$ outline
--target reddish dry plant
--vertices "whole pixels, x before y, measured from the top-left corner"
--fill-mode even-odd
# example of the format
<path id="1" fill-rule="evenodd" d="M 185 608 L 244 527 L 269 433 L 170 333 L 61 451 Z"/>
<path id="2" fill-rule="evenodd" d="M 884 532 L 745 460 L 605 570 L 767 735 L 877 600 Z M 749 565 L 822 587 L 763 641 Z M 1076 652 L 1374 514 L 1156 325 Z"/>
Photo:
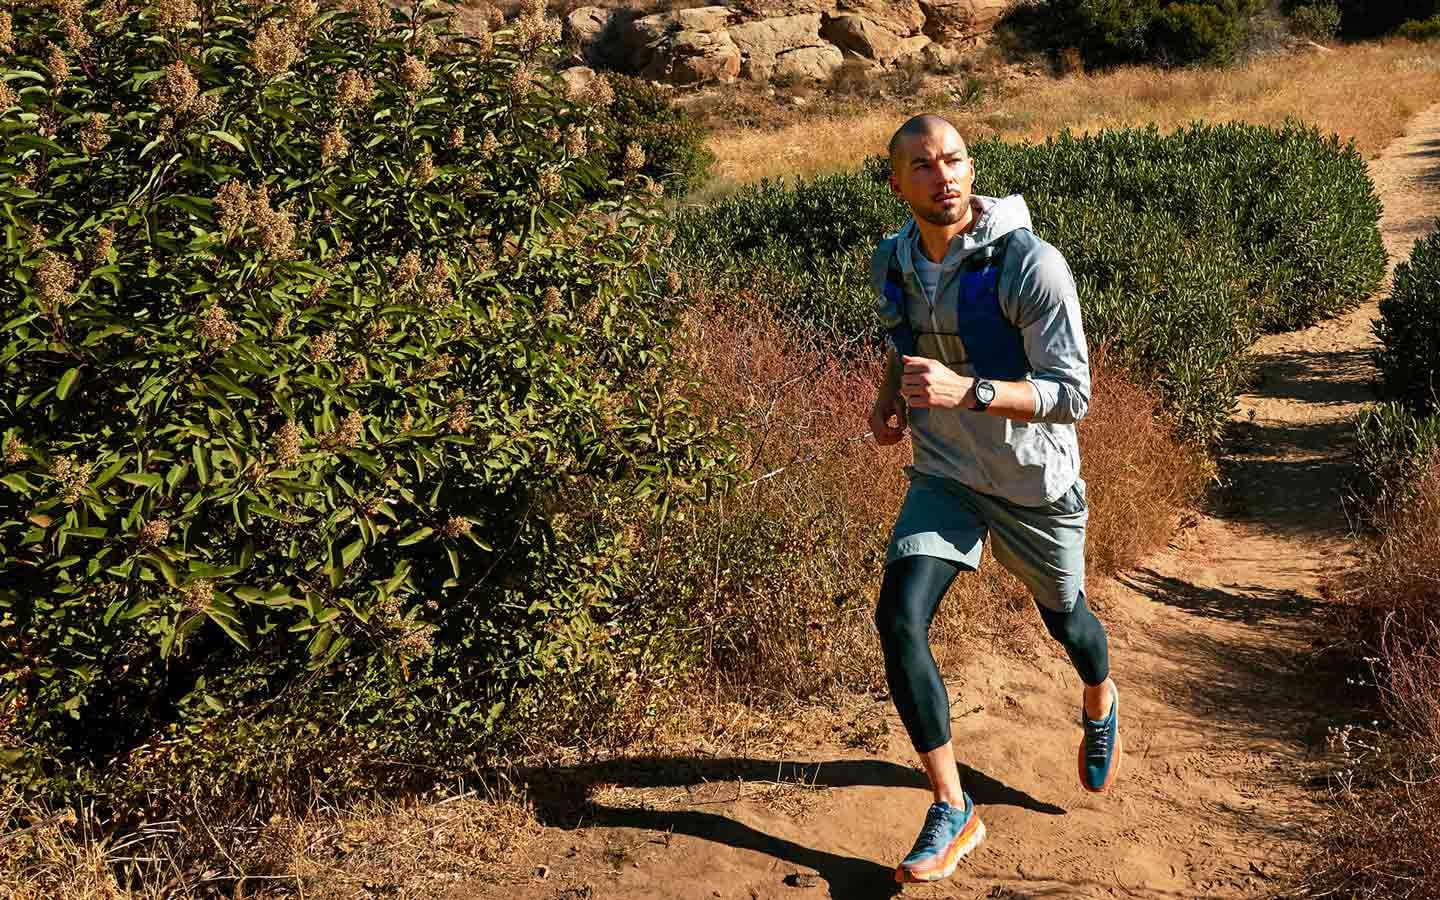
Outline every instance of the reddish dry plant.
<path id="1" fill-rule="evenodd" d="M 1334 821 L 1328 821 L 1320 835 L 1315 864 L 1303 886 L 1306 896 L 1434 900 L 1440 893 L 1440 775 L 1440 605 L 1440 458 L 1434 459 L 1402 502 L 1380 514 L 1380 538 L 1364 563 L 1343 579 L 1344 595 L 1356 616 L 1347 626 L 1378 636 L 1380 695 L 1385 715 L 1393 727 L 1380 753 L 1371 758 L 1364 773 L 1335 795 Z"/>
<path id="2" fill-rule="evenodd" d="M 750 697 L 763 685 L 783 685 L 791 695 L 818 694 L 845 684 L 866 689 L 883 687 L 883 670 L 871 619 L 888 535 L 907 488 L 903 467 L 911 461 L 909 443 L 880 448 L 868 434 L 867 420 L 881 374 L 875 353 L 840 354 L 807 342 L 801 332 L 781 321 L 759 297 L 699 298 L 683 329 L 684 367 L 702 382 L 701 396 L 734 428 L 745 474 L 740 489 L 692 517 L 680 545 L 708 549 L 713 558 L 692 568 L 707 630 L 707 675 L 723 678 Z M 1097 362 L 1091 412 L 1079 429 L 1092 513 L 1088 565 L 1093 575 L 1110 575 L 1164 544 L 1203 483 L 1202 455 L 1172 440 L 1156 415 L 1155 398 L 1103 363 Z M 996 564 L 986 563 L 979 574 L 956 580 L 935 621 L 932 634 L 940 661 L 979 638 L 991 638 L 1003 649 L 1033 648 L 1038 619 L 1024 587 Z M 760 558 L 739 557 L 759 544 Z"/>

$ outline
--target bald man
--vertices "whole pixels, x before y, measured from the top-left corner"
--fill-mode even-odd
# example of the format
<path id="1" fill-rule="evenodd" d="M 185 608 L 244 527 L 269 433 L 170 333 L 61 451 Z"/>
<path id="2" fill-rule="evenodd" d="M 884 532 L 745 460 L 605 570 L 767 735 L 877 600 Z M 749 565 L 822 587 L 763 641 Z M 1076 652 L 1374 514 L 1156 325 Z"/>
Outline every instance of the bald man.
<path id="1" fill-rule="evenodd" d="M 1118 694 L 1110 677 L 1106 631 L 1085 603 L 1084 542 L 1087 508 L 1074 423 L 1087 412 L 1090 395 L 1088 356 L 1074 279 L 1060 251 L 1033 234 L 1027 205 L 1019 195 L 993 199 L 971 193 L 977 169 L 959 132 L 945 119 L 926 114 L 908 120 L 890 140 L 891 190 L 909 205 L 913 218 L 879 245 L 872 261 L 872 280 L 888 339 L 886 373 L 868 423 L 878 443 L 888 446 L 911 434 L 913 453 L 908 492 L 891 535 L 876 616 L 892 698 L 929 777 L 934 797 L 915 847 L 896 869 L 897 881 L 934 881 L 950 876 L 961 858 L 982 842 L 986 831 L 960 781 L 951 740 L 948 696 L 929 646 L 927 631 L 945 591 L 960 572 L 977 570 L 987 535 L 996 561 L 1015 574 L 1031 591 L 1049 633 L 1064 646 L 1083 684 L 1078 774 L 1085 790 L 1103 793 L 1115 780 L 1122 754 L 1118 725 Z"/>

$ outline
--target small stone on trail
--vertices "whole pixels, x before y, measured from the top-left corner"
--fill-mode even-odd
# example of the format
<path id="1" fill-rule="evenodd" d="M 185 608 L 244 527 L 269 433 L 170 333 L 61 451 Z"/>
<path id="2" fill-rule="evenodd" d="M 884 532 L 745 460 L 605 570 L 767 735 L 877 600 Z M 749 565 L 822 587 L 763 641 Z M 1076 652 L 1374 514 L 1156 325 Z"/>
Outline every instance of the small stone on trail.
<path id="1" fill-rule="evenodd" d="M 547 877 L 549 871 L 547 866 L 541 865 L 536 868 L 534 873 L 537 878 L 543 879 Z"/>
<path id="2" fill-rule="evenodd" d="M 805 888 L 817 886 L 820 881 L 819 876 L 813 873 L 803 873 L 797 872 L 786 876 L 784 881 L 788 886 Z"/>

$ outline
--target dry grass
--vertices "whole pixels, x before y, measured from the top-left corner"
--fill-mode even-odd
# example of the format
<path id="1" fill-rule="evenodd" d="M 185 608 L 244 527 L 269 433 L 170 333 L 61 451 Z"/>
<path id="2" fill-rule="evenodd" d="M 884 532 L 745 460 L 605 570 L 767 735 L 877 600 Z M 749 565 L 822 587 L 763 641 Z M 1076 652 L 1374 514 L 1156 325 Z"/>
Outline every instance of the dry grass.
<path id="1" fill-rule="evenodd" d="M 811 117 L 776 129 L 719 131 L 709 142 L 717 157 L 716 180 L 708 192 L 711 196 L 761 178 L 813 174 L 851 169 L 865 156 L 881 151 L 894 128 L 907 115 L 927 108 L 949 116 L 967 136 L 1038 140 L 1066 128 L 1081 132 L 1154 123 L 1166 131 L 1198 119 L 1277 124 L 1292 116 L 1348 138 L 1369 158 L 1404 130 L 1406 121 L 1440 96 L 1440 43 L 1420 44 L 1394 38 L 1383 42 L 1342 46 L 1327 54 L 1311 51 L 1268 58 L 1232 68 L 1164 71 L 1146 67 L 1125 68 L 1103 74 L 1025 79 L 1001 86 L 973 102 L 958 104 L 945 100 L 953 86 L 940 78 L 913 100 L 876 107 L 861 104 L 854 112 Z M 968 76 L 956 76 L 953 88 L 967 98 L 973 95 Z"/>
<path id="2" fill-rule="evenodd" d="M 1384 728 L 1344 728 L 1332 737 L 1332 749 L 1340 755 L 1333 821 L 1317 834 L 1320 850 L 1303 887 L 1304 896 L 1417 900 L 1440 899 L 1440 742 L 1440 458 L 1436 458 L 1407 498 L 1381 516 L 1381 538 L 1364 563 L 1344 580 L 1345 595 L 1358 617 L 1359 634 L 1379 634 L 1365 643 L 1378 648 L 1376 672 L 1386 723 Z"/>
<path id="3" fill-rule="evenodd" d="M 409 900 L 436 897 L 458 879 L 509 875 L 524 867 L 524 850 L 539 829 L 530 806 L 520 791 L 508 786 L 461 791 L 448 795 L 362 803 L 340 810 L 322 808 L 292 815 L 276 815 L 263 822 L 199 815 L 192 821 L 155 823 L 129 835 L 113 836 L 100 821 L 23 806 L 14 796 L 0 797 L 0 820 L 9 823 L 0 835 L 0 900 L 186 900 L 217 895 L 254 898 L 298 896 L 318 900 L 379 896 Z"/>

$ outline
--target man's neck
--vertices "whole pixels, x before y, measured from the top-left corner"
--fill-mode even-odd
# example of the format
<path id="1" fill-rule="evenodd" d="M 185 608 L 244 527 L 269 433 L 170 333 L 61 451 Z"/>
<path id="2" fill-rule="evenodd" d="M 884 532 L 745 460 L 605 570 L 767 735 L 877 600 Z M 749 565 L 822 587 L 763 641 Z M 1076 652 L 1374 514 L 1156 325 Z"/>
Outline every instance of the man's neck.
<path id="1" fill-rule="evenodd" d="M 943 261 L 952 240 L 958 235 L 967 233 L 973 229 L 981 213 L 979 202 L 972 196 L 964 217 L 960 221 L 950 225 L 936 225 L 915 216 L 915 220 L 921 239 L 922 250 L 928 259 L 938 264 Z"/>

